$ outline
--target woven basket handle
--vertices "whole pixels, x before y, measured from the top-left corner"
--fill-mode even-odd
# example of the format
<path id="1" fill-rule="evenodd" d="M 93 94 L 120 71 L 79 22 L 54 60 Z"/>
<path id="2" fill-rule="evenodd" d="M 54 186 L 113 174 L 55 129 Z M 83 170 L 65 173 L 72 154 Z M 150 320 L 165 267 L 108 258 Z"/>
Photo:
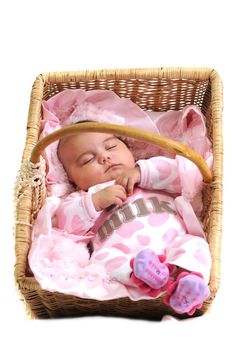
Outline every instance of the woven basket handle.
<path id="1" fill-rule="evenodd" d="M 171 139 L 167 137 L 161 136 L 148 131 L 141 130 L 136 128 L 105 123 L 87 122 L 88 123 L 73 124 L 69 126 L 64 127 L 48 135 L 39 141 L 36 145 L 32 151 L 31 158 L 31 162 L 35 164 L 40 161 L 40 156 L 43 150 L 50 144 L 64 137 L 72 135 L 79 132 L 100 132 L 121 135 L 129 137 L 150 143 L 154 144 L 171 152 L 185 157 L 190 160 L 197 165 L 203 177 L 205 183 L 210 183 L 212 180 L 212 175 L 210 170 L 204 159 L 197 153 L 188 147 L 177 141 Z"/>

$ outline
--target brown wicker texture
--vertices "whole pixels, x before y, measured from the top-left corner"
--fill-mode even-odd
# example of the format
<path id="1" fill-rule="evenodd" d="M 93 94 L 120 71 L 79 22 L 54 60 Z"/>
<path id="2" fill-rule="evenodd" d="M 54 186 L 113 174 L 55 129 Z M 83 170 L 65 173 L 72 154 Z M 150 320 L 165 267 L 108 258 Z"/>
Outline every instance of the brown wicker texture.
<path id="1" fill-rule="evenodd" d="M 223 108 L 222 85 L 221 79 L 215 70 L 207 68 L 171 68 L 130 69 L 48 73 L 39 75 L 35 81 L 32 88 L 27 127 L 27 137 L 22 162 L 26 161 L 31 158 L 34 146 L 37 144 L 40 132 L 41 110 L 41 101 L 48 98 L 67 88 L 75 89 L 82 88 L 86 90 L 99 89 L 105 89 L 112 90 L 120 96 L 129 98 L 145 110 L 156 111 L 179 110 L 187 105 L 194 104 L 199 106 L 205 116 L 208 135 L 213 144 L 214 163 L 213 170 L 213 182 L 204 185 L 203 196 L 204 207 L 202 217 L 203 222 L 212 257 L 212 266 L 210 278 L 210 284 L 211 296 L 204 304 L 202 308 L 196 312 L 194 316 L 200 315 L 208 311 L 220 285 L 220 264 L 222 221 L 222 168 L 223 154 L 222 131 L 222 112 Z M 43 184 L 36 191 L 30 187 L 22 189 L 16 208 L 15 243 L 16 260 L 15 269 L 15 278 L 20 293 L 25 299 L 30 315 L 39 318 L 62 317 L 69 317 L 87 315 L 106 315 L 150 319 L 160 319 L 163 315 L 168 314 L 183 318 L 188 317 L 178 315 L 166 305 L 162 304 L 162 299 L 133 301 L 128 298 L 124 298 L 107 301 L 88 300 L 56 292 L 50 292 L 43 290 L 28 270 L 27 257 L 30 246 L 31 225 L 43 202 L 45 193 Z"/>

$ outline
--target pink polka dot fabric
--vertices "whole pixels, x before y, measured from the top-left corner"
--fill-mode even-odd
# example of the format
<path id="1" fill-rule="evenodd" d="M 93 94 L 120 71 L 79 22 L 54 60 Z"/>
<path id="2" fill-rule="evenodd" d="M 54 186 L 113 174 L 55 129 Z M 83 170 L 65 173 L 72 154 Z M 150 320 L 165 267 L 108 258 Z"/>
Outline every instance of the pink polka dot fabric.
<path id="1" fill-rule="evenodd" d="M 209 250 L 206 241 L 201 237 L 195 235 L 187 234 L 185 226 L 175 207 L 175 200 L 170 196 L 159 192 L 137 189 L 134 195 L 132 195 L 123 208 L 114 208 L 104 223 L 106 236 L 99 238 L 97 227 L 96 232 L 96 237 L 93 239 L 94 251 L 91 257 L 91 264 L 100 264 L 104 266 L 110 278 L 118 280 L 124 284 L 131 285 L 130 275 L 131 273 L 130 260 L 136 256 L 139 252 L 146 248 L 153 250 L 156 254 L 165 255 L 168 263 L 191 270 L 200 272 L 204 275 L 206 280 L 209 278 L 210 258 Z M 128 205 L 133 218 L 133 220 L 126 220 L 122 213 Z M 117 215 L 117 226 L 121 221 L 121 226 L 107 233 L 110 224 L 113 228 L 115 215 Z M 142 210 L 138 209 L 138 203 L 140 203 L 144 215 L 139 216 Z M 169 212 L 162 212 L 160 211 L 169 208 Z M 189 205 L 186 201 L 185 206 Z"/>
<path id="2" fill-rule="evenodd" d="M 49 219 L 49 209 L 53 209 L 53 221 L 63 233 L 63 243 L 67 238 L 66 229 L 69 233 L 69 246 L 79 241 L 88 243 L 91 239 L 93 246 L 93 254 L 80 270 L 80 263 L 74 255 L 66 255 L 65 261 L 71 258 L 70 267 L 76 266 L 76 272 L 66 280 L 64 276 L 60 285 L 61 278 L 55 278 L 52 272 L 46 279 L 42 278 L 44 284 L 46 280 L 46 287 L 55 284 L 60 291 L 66 291 L 71 285 L 76 287 L 70 292 L 83 297 L 82 287 L 89 296 L 93 297 L 94 290 L 86 292 L 90 285 L 95 288 L 101 286 L 100 290 L 104 293 L 104 297 L 94 294 L 98 298 L 112 298 L 119 295 L 123 296 L 128 295 L 133 299 L 148 298 L 130 279 L 132 270 L 129 262 L 143 249 L 152 249 L 156 254 L 166 256 L 166 262 L 180 268 L 201 273 L 207 283 L 208 280 L 211 263 L 208 245 L 204 238 L 203 230 L 189 202 L 185 200 L 182 196 L 176 197 L 160 190 L 150 190 L 137 187 L 132 195 L 128 198 L 123 207 L 113 207 L 110 211 L 94 212 L 88 208 L 88 204 L 91 200 L 91 194 L 114 182 L 97 185 L 90 189 L 89 193 L 74 192 L 63 201 L 59 200 L 55 207 L 52 197 L 46 202 L 50 205 L 45 206 L 39 215 L 34 228 L 34 233 L 38 234 L 41 221 L 46 217 Z M 57 270 L 57 263 L 61 257 L 59 249 L 54 256 L 54 249 L 49 253 L 49 249 L 43 252 L 38 250 L 38 246 L 33 245 L 34 249 L 29 256 L 33 267 L 35 255 L 41 255 L 40 261 L 49 261 L 50 271 Z M 172 177 L 176 182 L 176 173 L 173 177 L 167 170 L 163 179 L 164 186 L 172 187 Z M 148 188 L 154 178 L 160 179 L 159 172 L 153 171 L 154 176 L 147 176 Z M 149 160 L 149 168 L 155 169 L 157 162 L 161 165 L 160 159 Z M 38 272 L 34 269 L 41 280 L 41 265 Z M 169 164 L 175 167 L 174 160 L 168 160 Z M 50 228 L 50 234 L 54 235 L 54 231 Z M 47 282 L 53 276 L 52 283 Z M 68 263 L 64 273 L 67 274 Z M 61 276 L 64 270 L 60 267 Z M 145 166 L 143 161 L 141 169 Z"/>
<path id="3" fill-rule="evenodd" d="M 127 139 L 142 174 L 140 186 L 125 204 L 130 209 L 129 213 L 134 213 L 135 218 L 130 220 L 130 216 L 123 215 L 123 208 L 115 208 L 110 212 L 95 212 L 91 199 L 94 192 L 110 184 L 100 184 L 86 192 L 77 192 L 70 184 L 64 170 L 57 157 L 57 142 L 46 148 L 44 155 L 47 167 L 46 181 L 48 196 L 35 222 L 32 232 L 32 242 L 29 258 L 30 268 L 43 289 L 65 293 L 84 298 L 91 298 L 99 300 L 108 300 L 127 296 L 133 300 L 152 298 L 145 294 L 130 281 L 130 261 L 141 249 L 148 248 L 167 257 L 167 262 L 187 270 L 200 272 L 206 282 L 208 281 L 211 262 L 208 245 L 204 238 L 202 227 L 195 213 L 200 213 L 202 178 L 196 166 L 188 160 L 147 144 L 131 139 Z M 211 144 L 207 138 L 203 115 L 197 106 L 187 106 L 181 111 L 153 112 L 144 111 L 128 99 L 121 99 L 111 91 L 66 90 L 43 102 L 42 137 L 64 126 L 86 119 L 95 121 L 108 122 L 121 125 L 129 125 L 154 132 L 183 142 L 203 156 L 210 167 L 212 164 Z M 113 214 L 118 215 L 118 221 L 122 224 L 115 230 Z M 90 256 L 87 244 L 91 241 L 93 245 L 93 254 Z"/>

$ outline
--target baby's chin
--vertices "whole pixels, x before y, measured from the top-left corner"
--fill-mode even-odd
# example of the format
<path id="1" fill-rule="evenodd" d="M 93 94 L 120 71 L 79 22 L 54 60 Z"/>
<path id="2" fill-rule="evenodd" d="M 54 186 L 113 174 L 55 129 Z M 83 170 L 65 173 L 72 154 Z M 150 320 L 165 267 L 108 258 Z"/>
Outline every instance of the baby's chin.
<path id="1" fill-rule="evenodd" d="M 125 170 L 125 168 L 121 166 L 119 166 L 109 170 L 105 175 L 106 175 L 106 181 L 116 180 Z"/>
<path id="2" fill-rule="evenodd" d="M 96 181 L 94 181 L 88 186 L 85 187 L 87 188 L 82 188 L 83 190 L 88 191 L 89 188 L 96 185 L 110 181 L 116 180 L 119 176 L 123 174 L 123 172 L 127 169 L 123 166 L 118 166 L 105 173 L 104 175 L 97 179 L 98 178 L 93 179 Z"/>

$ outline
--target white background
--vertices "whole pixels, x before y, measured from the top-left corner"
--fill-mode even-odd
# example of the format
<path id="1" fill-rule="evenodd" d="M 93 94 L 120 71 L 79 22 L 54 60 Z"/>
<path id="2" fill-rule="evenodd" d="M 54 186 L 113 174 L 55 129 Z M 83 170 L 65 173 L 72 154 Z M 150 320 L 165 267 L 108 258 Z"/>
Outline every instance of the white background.
<path id="1" fill-rule="evenodd" d="M 230 177 L 231 119 L 231 40 L 232 25 L 228 1 L 171 1 L 163 0 L 159 2 L 145 0 L 135 1 L 91 1 L 87 0 L 43 1 L 14 1 L 8 0 L 4 6 L 1 1 L 0 10 L 1 89 L 0 96 L 1 129 L 0 143 L 1 156 L 0 205 L 0 310 L 1 332 L 0 340 L 9 348 L 14 344 L 19 349 L 58 348 L 83 346 L 88 349 L 93 348 L 147 348 L 205 348 L 218 349 L 224 339 L 231 345 L 231 266 L 231 205 L 229 204 L 231 191 Z M 158 66 L 206 66 L 216 69 L 220 74 L 224 83 L 224 147 L 225 153 L 224 176 L 224 215 L 221 270 L 221 287 L 213 304 L 210 314 L 197 319 L 179 322 L 174 319 L 162 323 L 116 318 L 92 317 L 67 320 L 32 321 L 27 319 L 23 305 L 15 291 L 13 275 L 14 253 L 13 222 L 13 186 L 25 142 L 27 115 L 32 84 L 38 74 L 51 71 L 115 68 L 140 68 Z"/>

